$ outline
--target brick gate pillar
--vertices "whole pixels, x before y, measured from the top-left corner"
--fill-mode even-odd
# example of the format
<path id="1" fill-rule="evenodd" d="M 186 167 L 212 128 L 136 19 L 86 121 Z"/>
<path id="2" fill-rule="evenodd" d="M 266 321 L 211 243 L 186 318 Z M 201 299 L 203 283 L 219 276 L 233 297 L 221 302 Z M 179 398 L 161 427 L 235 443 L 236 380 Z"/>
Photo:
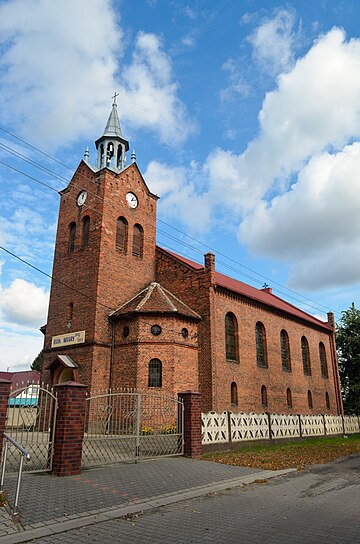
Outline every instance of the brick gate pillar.
<path id="1" fill-rule="evenodd" d="M 6 428 L 6 422 L 8 405 L 9 393 L 10 395 L 11 382 L 7 380 L 0 379 L 0 460 L 1 458 L 3 443 L 3 434 Z"/>
<path id="2" fill-rule="evenodd" d="M 202 432 L 201 409 L 201 393 L 197 392 L 188 391 L 183 393 L 179 393 L 179 399 L 183 402 L 184 408 L 184 456 L 196 458 L 202 456 Z"/>
<path id="3" fill-rule="evenodd" d="M 80 474 L 81 470 L 82 447 L 84 434 L 85 411 L 87 386 L 82 384 L 70 381 L 55 385 L 54 390 L 58 400 L 58 407 L 54 440 L 54 452 L 52 474 L 60 476 L 67 476 Z"/>

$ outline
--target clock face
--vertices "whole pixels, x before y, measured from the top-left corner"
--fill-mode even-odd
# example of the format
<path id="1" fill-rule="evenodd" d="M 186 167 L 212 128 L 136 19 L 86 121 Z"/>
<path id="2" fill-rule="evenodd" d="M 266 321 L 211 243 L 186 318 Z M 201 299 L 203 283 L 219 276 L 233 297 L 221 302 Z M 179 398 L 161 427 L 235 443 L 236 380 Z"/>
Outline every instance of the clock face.
<path id="1" fill-rule="evenodd" d="M 130 208 L 135 209 L 138 205 L 138 200 L 135 194 L 131 192 L 130 192 L 126 194 L 126 199 L 127 203 Z"/>
<path id="2" fill-rule="evenodd" d="M 87 192 L 85 191 L 81 191 L 78 196 L 77 198 L 77 202 L 78 206 L 82 206 L 85 202 L 87 197 Z"/>

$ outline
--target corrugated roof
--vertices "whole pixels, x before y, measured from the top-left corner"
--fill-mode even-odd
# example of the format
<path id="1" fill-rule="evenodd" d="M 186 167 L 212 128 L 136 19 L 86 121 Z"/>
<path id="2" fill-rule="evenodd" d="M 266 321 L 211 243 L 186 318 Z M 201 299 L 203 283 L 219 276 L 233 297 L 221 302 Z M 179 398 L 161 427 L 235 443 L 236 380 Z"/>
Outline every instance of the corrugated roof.
<path id="1" fill-rule="evenodd" d="M 327 323 L 318 319 L 302 310 L 296 307 L 268 291 L 258 289 L 240 281 L 227 276 L 219 272 L 215 272 L 215 277 L 216 285 L 245 297 L 296 317 L 331 331 L 334 329 Z M 182 256 L 164 249 L 162 248 L 158 248 L 177 259 L 193 269 L 198 270 L 204 269 L 205 267 Z"/>

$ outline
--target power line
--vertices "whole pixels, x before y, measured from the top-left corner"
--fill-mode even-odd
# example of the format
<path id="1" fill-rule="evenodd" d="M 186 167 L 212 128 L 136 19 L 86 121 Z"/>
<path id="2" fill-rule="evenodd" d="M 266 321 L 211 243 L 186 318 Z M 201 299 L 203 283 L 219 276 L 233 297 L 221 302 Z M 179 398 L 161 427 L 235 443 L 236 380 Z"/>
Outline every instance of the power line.
<path id="1" fill-rule="evenodd" d="M 313 304 L 303 303 L 319 312 L 330 309 L 319 302 L 314 300 L 283 285 L 230 257 L 219 250 L 208 245 L 168 223 L 158 218 L 158 221 L 207 249 L 215 252 L 233 263 L 263 279 L 268 281 L 286 291 L 278 291 L 287 297 L 289 292 L 297 297 L 291 296 L 296 302 L 302 302 L 298 297 Z M 41 165 L 35 161 L 28 159 L 22 154 L 3 144 L 0 145 L 3 149 L 35 167 L 53 175 L 60 180 L 70 183 L 66 178 Z M 0 130 L 10 135 L 41 154 L 74 172 L 69 166 L 18 137 L 12 133 L 0 127 Z M 58 193 L 60 192 L 47 184 L 21 171 L 2 161 L 0 163 L 13 170 L 46 187 Z M 158 229 L 157 230 L 161 233 L 190 249 L 202 253 L 198 249 Z M 226 267 L 255 282 L 260 284 L 260 281 L 249 275 L 224 263 L 221 263 Z M 105 202 L 105 199 L 88 190 L 88 194 Z M 101 213 L 93 207 L 83 205 L 88 209 L 97 213 Z M 74 187 L 83 188 L 80 184 L 73 183 Z M 113 202 L 105 203 L 115 209 Z M 83 174 L 78 175 L 87 179 Z M 69 198 L 76 201 L 74 197 Z"/>

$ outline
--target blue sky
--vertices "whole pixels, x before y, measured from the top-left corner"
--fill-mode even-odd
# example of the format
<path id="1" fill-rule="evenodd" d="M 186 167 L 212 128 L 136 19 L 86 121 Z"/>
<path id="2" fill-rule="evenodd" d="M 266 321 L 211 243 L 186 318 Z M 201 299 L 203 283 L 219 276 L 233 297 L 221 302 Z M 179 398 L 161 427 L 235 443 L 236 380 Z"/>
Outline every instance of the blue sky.
<path id="1" fill-rule="evenodd" d="M 331 309 L 339 320 L 342 311 L 358 300 L 360 289 L 360 176 L 360 11 L 357 1 L 278 2 L 268 1 L 192 1 L 138 0 L 134 2 L 99 0 L 0 0 L 0 245 L 51 275 L 59 198 L 55 191 L 65 187 L 88 146 L 92 163 L 96 160 L 94 141 L 102 134 L 111 106 L 111 96 L 117 91 L 122 131 L 136 150 L 137 162 L 151 190 L 160 196 L 158 207 L 158 243 L 200 262 L 209 248 L 216 252 L 218 270 L 255 286 L 270 285 L 276 294 L 322 318 Z M 37 330 L 46 320 L 50 279 L 0 249 L 0 369 L 24 370 L 42 348 L 42 335 Z"/>

